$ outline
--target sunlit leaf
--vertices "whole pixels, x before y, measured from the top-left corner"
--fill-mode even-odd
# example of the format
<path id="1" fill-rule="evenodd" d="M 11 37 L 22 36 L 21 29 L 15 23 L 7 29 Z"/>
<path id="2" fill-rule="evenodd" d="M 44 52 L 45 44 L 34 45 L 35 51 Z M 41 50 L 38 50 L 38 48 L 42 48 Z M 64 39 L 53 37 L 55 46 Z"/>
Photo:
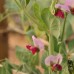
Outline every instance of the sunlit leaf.
<path id="1" fill-rule="evenodd" d="M 37 22 L 37 24 L 39 29 L 45 31 L 43 30 L 48 30 L 48 28 L 46 24 L 44 22 L 41 17 L 41 11 L 40 7 L 36 2 L 34 5 L 34 13 L 37 19 L 38 24 Z"/>
<path id="2" fill-rule="evenodd" d="M 52 52 L 49 52 L 53 54 L 55 52 L 59 52 L 58 42 L 56 37 L 52 35 L 50 35 L 50 40 L 49 38 L 50 44 L 50 51 Z"/>
<path id="3" fill-rule="evenodd" d="M 46 8 L 42 10 L 42 18 L 45 23 L 48 27 L 49 29 L 49 34 L 51 34 L 55 36 L 57 39 L 59 37 L 60 33 L 60 20 L 56 17 L 50 13 L 49 8 Z"/>

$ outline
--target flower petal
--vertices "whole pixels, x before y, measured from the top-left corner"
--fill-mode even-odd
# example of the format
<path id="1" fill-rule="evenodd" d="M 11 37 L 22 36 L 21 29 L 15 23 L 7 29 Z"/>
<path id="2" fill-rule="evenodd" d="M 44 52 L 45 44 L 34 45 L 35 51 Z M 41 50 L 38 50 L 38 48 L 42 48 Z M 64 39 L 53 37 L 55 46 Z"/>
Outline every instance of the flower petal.
<path id="1" fill-rule="evenodd" d="M 55 64 L 61 64 L 62 60 L 62 56 L 63 55 L 59 54 L 55 56 L 54 55 L 48 56 L 45 60 L 45 64 L 48 66 Z"/>
<path id="2" fill-rule="evenodd" d="M 57 64 L 53 65 L 53 68 L 56 70 L 61 71 L 62 70 L 62 66 L 60 64 Z"/>
<path id="3" fill-rule="evenodd" d="M 65 6 L 66 5 L 70 7 L 74 8 L 74 0 L 66 0 L 65 2 Z"/>
<path id="4" fill-rule="evenodd" d="M 29 50 L 31 50 L 30 47 L 31 49 L 31 45 L 26 45 L 26 48 Z"/>
<path id="5" fill-rule="evenodd" d="M 63 19 L 64 17 L 64 12 L 62 10 L 58 9 L 57 10 L 55 13 L 55 16 L 59 17 Z"/>
<path id="6" fill-rule="evenodd" d="M 34 36 L 32 36 L 33 41 L 35 46 L 39 48 L 40 49 L 44 49 L 44 43 L 39 39 Z"/>
<path id="7" fill-rule="evenodd" d="M 63 59 L 62 55 L 59 53 L 56 57 L 58 63 L 61 64 L 61 63 Z"/>
<path id="8" fill-rule="evenodd" d="M 36 47 L 31 47 L 31 51 L 33 55 L 34 54 L 37 52 L 38 52 L 38 48 Z"/>
<path id="9" fill-rule="evenodd" d="M 45 60 L 45 64 L 48 66 L 51 66 L 49 65 L 57 63 L 56 56 L 50 55 L 52 56 L 48 56 Z"/>
<path id="10" fill-rule="evenodd" d="M 56 4 L 55 7 L 56 8 L 58 8 L 66 12 L 70 12 L 70 10 L 69 6 L 60 4 Z"/>

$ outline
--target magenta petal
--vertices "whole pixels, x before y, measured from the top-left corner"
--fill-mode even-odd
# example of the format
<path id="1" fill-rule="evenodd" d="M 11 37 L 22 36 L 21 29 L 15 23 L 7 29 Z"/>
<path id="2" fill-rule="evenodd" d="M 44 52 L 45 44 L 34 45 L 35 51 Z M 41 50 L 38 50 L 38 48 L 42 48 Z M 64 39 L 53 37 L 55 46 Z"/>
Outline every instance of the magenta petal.
<path id="1" fill-rule="evenodd" d="M 35 47 L 32 46 L 31 48 L 32 54 L 34 54 L 39 50 L 37 49 L 39 48 Z"/>
<path id="2" fill-rule="evenodd" d="M 59 64 L 55 64 L 53 67 L 59 71 L 63 70 L 62 69 L 62 66 Z"/>
<path id="3" fill-rule="evenodd" d="M 62 10 L 58 9 L 57 10 L 55 13 L 55 16 L 59 17 L 63 19 L 64 17 L 64 12 Z"/>
<path id="4" fill-rule="evenodd" d="M 26 47 L 30 52 L 31 50 L 32 54 L 36 54 L 34 53 L 38 52 L 38 48 L 34 46 L 30 45 L 27 45 Z"/>
<path id="5" fill-rule="evenodd" d="M 30 50 L 31 50 L 30 47 L 31 49 L 31 45 L 26 45 L 26 48 Z"/>
<path id="6" fill-rule="evenodd" d="M 40 49 L 44 49 L 44 43 L 39 39 L 34 36 L 32 36 L 33 41 L 35 46 L 39 48 Z"/>

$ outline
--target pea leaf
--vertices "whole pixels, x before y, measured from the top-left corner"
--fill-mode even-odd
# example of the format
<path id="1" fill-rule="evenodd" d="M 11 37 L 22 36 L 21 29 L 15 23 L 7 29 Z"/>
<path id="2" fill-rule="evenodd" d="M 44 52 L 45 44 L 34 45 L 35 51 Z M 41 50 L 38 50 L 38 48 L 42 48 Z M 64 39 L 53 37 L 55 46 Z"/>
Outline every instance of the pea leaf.
<path id="1" fill-rule="evenodd" d="M 44 22 L 41 17 L 41 11 L 40 7 L 36 2 L 34 5 L 34 13 L 37 19 L 38 24 L 37 22 L 37 24 L 39 29 L 43 31 L 49 30 L 48 29 L 48 28 L 46 24 Z"/>
<path id="2" fill-rule="evenodd" d="M 21 47 L 17 46 L 16 47 L 16 55 L 17 57 L 20 61 L 30 65 L 31 66 L 35 66 L 39 64 L 39 57 L 38 53 L 34 55 L 29 51 Z"/>
<path id="3" fill-rule="evenodd" d="M 0 74 L 12 74 L 12 68 L 9 64 L 8 61 L 4 61 L 6 62 L 2 62 L 2 67 L 0 67 Z"/>
<path id="4" fill-rule="evenodd" d="M 30 1 L 31 0 L 26 0 L 26 5 L 28 5 Z"/>
<path id="5" fill-rule="evenodd" d="M 18 46 L 16 46 L 16 55 L 18 59 L 22 62 L 27 63 L 29 63 L 30 59 L 32 55 L 30 52 L 23 48 Z"/>
<path id="6" fill-rule="evenodd" d="M 59 52 L 59 48 L 57 38 L 55 36 L 51 35 L 50 36 L 50 40 L 49 38 L 50 44 L 50 49 L 53 54 L 55 52 L 53 51 L 58 52 Z"/>
<path id="7" fill-rule="evenodd" d="M 43 20 L 48 27 L 49 29 L 49 33 L 53 35 L 57 38 L 59 37 L 60 33 L 60 20 L 58 18 L 51 14 L 51 11 L 50 13 L 49 8 L 44 8 L 42 11 L 41 16 Z"/>

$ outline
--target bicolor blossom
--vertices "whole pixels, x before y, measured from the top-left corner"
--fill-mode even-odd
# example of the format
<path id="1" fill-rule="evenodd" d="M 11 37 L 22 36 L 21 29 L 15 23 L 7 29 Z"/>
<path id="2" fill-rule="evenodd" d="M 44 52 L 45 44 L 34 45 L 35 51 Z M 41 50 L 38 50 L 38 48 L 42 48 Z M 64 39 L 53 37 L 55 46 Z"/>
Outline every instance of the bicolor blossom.
<path id="1" fill-rule="evenodd" d="M 74 0 L 66 0 L 64 4 L 57 4 L 56 3 L 55 8 L 58 8 L 66 12 L 70 12 L 73 7 L 74 9 Z"/>
<path id="2" fill-rule="evenodd" d="M 61 71 L 62 70 L 62 66 L 60 65 L 62 61 L 63 58 L 61 54 L 59 54 L 55 56 L 53 55 L 48 56 L 45 60 L 45 63 L 46 65 L 51 67 L 52 71 L 59 70 L 57 71 Z"/>
<path id="3" fill-rule="evenodd" d="M 70 12 L 70 10 L 69 6 L 60 4 L 56 4 L 55 7 L 56 8 L 60 9 L 65 12 Z"/>
<path id="4" fill-rule="evenodd" d="M 55 12 L 55 16 L 59 16 L 59 17 L 63 18 L 61 15 L 64 14 L 65 11 L 67 13 L 71 12 L 72 14 L 74 14 L 74 0 L 67 0 L 65 1 L 65 4 L 57 4 L 55 5 L 55 8 L 57 8 L 57 11 Z M 62 12 L 61 13 L 59 13 L 60 11 L 59 10 L 62 10 Z M 58 9 L 60 9 L 58 10 Z M 57 14 L 57 15 L 56 15 Z"/>
<path id="5" fill-rule="evenodd" d="M 44 43 L 39 39 L 34 36 L 32 36 L 32 38 L 34 45 L 27 45 L 26 47 L 30 52 L 31 50 L 32 54 L 36 54 L 34 53 L 41 51 L 39 50 L 44 49 Z"/>

